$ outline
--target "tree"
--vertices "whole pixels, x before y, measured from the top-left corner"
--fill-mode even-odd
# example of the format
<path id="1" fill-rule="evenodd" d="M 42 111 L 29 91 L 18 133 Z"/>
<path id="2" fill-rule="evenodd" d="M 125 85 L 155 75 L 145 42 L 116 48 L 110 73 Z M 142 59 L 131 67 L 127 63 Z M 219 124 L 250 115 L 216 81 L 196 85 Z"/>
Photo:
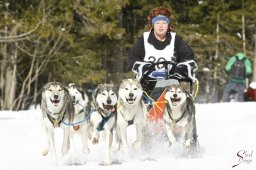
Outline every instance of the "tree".
<path id="1" fill-rule="evenodd" d="M 17 2 L 13 1 L 9 1 L 9 11 L 11 15 L 3 22 L 0 23 L 3 26 L 8 25 L 9 30 L 4 32 L 5 34 L 1 34 L 0 39 L 1 44 L 5 50 L 0 60 L 4 62 L 12 53 L 16 54 L 16 60 L 11 63 L 9 67 L 13 70 L 17 69 L 16 74 L 11 74 L 6 71 L 7 66 L 1 64 L 1 76 L 2 80 L 1 89 L 1 108 L 18 110 L 19 109 L 25 109 L 31 102 L 31 100 L 36 100 L 44 83 L 51 81 L 74 82 L 80 85 L 87 82 L 96 84 L 102 81 L 109 82 L 108 76 L 114 76 L 114 71 L 120 72 L 124 68 L 120 65 L 119 71 L 112 65 L 120 62 L 120 57 L 114 58 L 114 54 L 122 56 L 122 50 L 119 43 L 124 33 L 121 23 L 120 15 L 123 6 L 128 1 L 121 1 L 118 3 L 108 0 L 102 1 L 89 1 L 85 0 L 77 1 L 64 0 L 58 1 L 43 0 L 39 1 L 21 1 Z M 13 75 L 13 79 L 17 81 L 17 89 L 5 90 L 7 88 L 16 86 L 10 86 L 7 80 L 12 80 L 9 75 Z M 8 92 L 12 91 L 14 95 L 11 105 L 6 105 L 5 102 L 9 101 Z M 13 34 L 10 30 L 16 30 Z"/>

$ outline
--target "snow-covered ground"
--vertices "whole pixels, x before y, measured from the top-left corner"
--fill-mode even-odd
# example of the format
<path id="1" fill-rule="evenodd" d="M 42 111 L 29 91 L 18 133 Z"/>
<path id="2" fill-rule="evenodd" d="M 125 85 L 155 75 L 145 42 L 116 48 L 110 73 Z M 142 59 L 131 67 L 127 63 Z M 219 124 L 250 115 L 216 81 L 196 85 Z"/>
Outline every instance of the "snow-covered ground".
<path id="1" fill-rule="evenodd" d="M 90 153 L 85 157 L 81 153 L 81 144 L 78 137 L 75 138 L 77 155 L 70 155 L 70 159 L 73 159 L 73 163 L 66 165 L 61 164 L 53 165 L 47 156 L 43 157 L 41 152 L 46 143 L 46 138 L 42 130 L 40 118 L 41 113 L 40 110 L 19 111 L 20 112 L 0 111 L 0 170 L 52 170 L 68 170 L 73 169 L 77 170 L 104 169 L 115 169 L 119 170 L 124 169 L 146 170 L 150 169 L 165 170 L 229 170 L 227 169 L 239 170 L 256 169 L 256 102 L 248 102 L 246 103 L 229 103 L 207 104 L 196 104 L 196 116 L 200 146 L 203 151 L 200 158 L 190 158 L 174 157 L 162 142 L 156 143 L 153 148 L 139 153 L 132 153 L 131 158 L 127 161 L 122 163 L 118 161 L 111 166 L 101 166 L 98 164 L 102 161 L 104 153 L 104 143 L 101 139 L 99 144 L 95 146 L 90 143 Z M 58 156 L 60 158 L 60 150 L 62 130 L 56 129 L 55 133 Z M 134 126 L 128 128 L 129 145 L 134 138 Z M 113 155 L 117 161 L 118 157 L 119 156 Z M 233 168 L 232 165 L 240 164 Z"/>

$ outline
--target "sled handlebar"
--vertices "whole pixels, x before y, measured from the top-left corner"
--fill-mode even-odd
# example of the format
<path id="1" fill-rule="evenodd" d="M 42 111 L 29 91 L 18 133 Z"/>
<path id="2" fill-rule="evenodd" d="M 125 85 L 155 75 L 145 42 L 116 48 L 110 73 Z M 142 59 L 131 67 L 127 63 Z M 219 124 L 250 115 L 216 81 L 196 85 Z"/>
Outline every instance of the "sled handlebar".
<path id="1" fill-rule="evenodd" d="M 172 65 L 176 65 L 176 63 L 172 61 L 160 61 L 158 62 L 148 62 L 153 66 L 159 65 L 163 65 L 167 66 L 168 64 Z"/>

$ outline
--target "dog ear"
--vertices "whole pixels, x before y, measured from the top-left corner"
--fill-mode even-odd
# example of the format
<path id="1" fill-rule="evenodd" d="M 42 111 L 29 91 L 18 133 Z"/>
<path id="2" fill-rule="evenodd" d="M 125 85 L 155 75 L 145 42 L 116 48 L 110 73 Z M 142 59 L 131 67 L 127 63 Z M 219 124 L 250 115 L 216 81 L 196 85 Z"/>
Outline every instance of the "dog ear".
<path id="1" fill-rule="evenodd" d="M 117 93 L 117 86 L 114 84 L 108 84 L 108 87 L 112 89 L 113 89 L 114 92 Z"/>
<path id="2" fill-rule="evenodd" d="M 45 94 L 46 88 L 46 86 L 44 86 L 42 92 L 41 106 L 43 106 L 43 102 L 47 101 L 46 100 Z"/>
<path id="3" fill-rule="evenodd" d="M 132 79 L 138 86 L 142 88 L 141 82 L 137 79 Z"/>
<path id="4" fill-rule="evenodd" d="M 67 86 L 63 86 L 64 94 L 65 92 L 65 97 L 67 101 L 66 110 L 68 114 L 68 117 L 69 123 L 73 122 L 74 118 L 74 114 L 75 110 L 74 109 L 73 100 L 68 91 L 68 87 Z"/>
<path id="5" fill-rule="evenodd" d="M 102 88 L 103 84 L 99 84 L 94 90 L 92 93 L 92 101 L 93 105 L 97 106 L 96 105 L 97 101 L 96 103 L 96 97 L 101 86 Z"/>
<path id="6" fill-rule="evenodd" d="M 85 94 L 86 96 L 85 92 L 86 93 L 80 86 L 74 85 L 74 87 L 76 87 L 78 91 L 82 94 L 82 99 L 85 100 Z"/>
<path id="7" fill-rule="evenodd" d="M 45 101 L 46 100 L 45 93 L 45 92 L 48 88 L 49 89 L 51 83 L 52 85 L 52 82 L 50 82 L 45 85 L 44 86 L 42 90 L 42 101 Z"/>
<path id="8" fill-rule="evenodd" d="M 123 79 L 121 83 L 123 83 L 129 80 L 130 79 Z"/>
<path id="9" fill-rule="evenodd" d="M 170 89 L 170 85 L 168 86 L 166 86 L 166 91 L 169 91 Z"/>
<path id="10" fill-rule="evenodd" d="M 66 96 L 70 96 L 68 89 L 66 86 L 63 85 L 61 86 L 64 91 L 65 95 Z M 60 83 L 60 85 L 61 85 L 61 84 Z"/>
<path id="11" fill-rule="evenodd" d="M 169 85 L 166 87 L 166 91 L 172 90 L 170 89 L 172 88 L 176 85 Z"/>
<path id="12" fill-rule="evenodd" d="M 70 83 L 67 85 L 70 89 L 70 87 L 75 86 L 75 83 Z"/>

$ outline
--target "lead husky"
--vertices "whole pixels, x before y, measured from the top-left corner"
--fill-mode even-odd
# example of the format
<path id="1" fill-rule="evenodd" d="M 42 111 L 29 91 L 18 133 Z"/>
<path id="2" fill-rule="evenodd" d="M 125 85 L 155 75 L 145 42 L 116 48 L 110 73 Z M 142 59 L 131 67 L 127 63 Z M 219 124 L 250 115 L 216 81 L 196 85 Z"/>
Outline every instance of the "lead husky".
<path id="1" fill-rule="evenodd" d="M 188 92 L 185 89 L 178 85 L 173 85 L 169 87 L 168 87 L 166 91 L 165 98 L 167 102 L 167 105 L 163 117 L 165 122 L 167 135 L 169 140 L 170 145 L 177 141 L 181 142 L 187 150 L 191 150 L 193 145 L 194 147 L 197 143 L 196 125 L 195 112 L 195 106 L 192 98 Z"/>
<path id="2" fill-rule="evenodd" d="M 143 135 L 143 131 L 146 124 L 146 119 L 147 109 L 145 104 L 142 99 L 143 92 L 142 87 L 138 80 L 134 79 L 124 79 L 120 85 L 118 95 L 119 96 L 118 100 L 117 117 L 117 125 L 116 129 L 117 137 L 117 144 L 119 145 L 117 149 L 120 149 L 120 146 L 122 146 L 127 155 L 128 149 L 127 136 L 127 132 L 126 129 L 129 125 L 134 124 L 136 127 L 136 134 L 137 140 L 133 143 L 133 147 L 136 149 L 140 148 L 142 141 Z"/>
<path id="3" fill-rule="evenodd" d="M 112 163 L 110 157 L 111 153 L 111 149 L 113 137 L 113 130 L 116 123 L 116 112 L 117 96 L 116 91 L 113 84 L 99 84 L 92 94 L 92 111 L 93 109 L 90 119 L 90 123 L 92 126 L 92 143 L 96 145 L 99 141 L 99 132 L 103 130 L 105 131 L 106 141 L 105 140 L 106 145 L 106 149 L 105 156 L 103 163 L 104 165 L 108 165 Z"/>
<path id="4" fill-rule="evenodd" d="M 50 148 L 50 151 L 53 155 L 55 163 L 57 163 L 56 157 L 56 153 L 54 135 L 54 129 L 59 127 L 63 129 L 64 130 L 63 137 L 63 142 L 61 151 L 63 155 L 67 154 L 70 146 L 69 135 L 70 131 L 70 127 L 62 124 L 62 120 L 69 123 L 73 123 L 74 113 L 74 107 L 72 103 L 72 100 L 66 88 L 61 83 L 57 82 L 50 82 L 44 86 L 42 94 L 41 106 L 42 114 L 42 125 L 48 139 L 48 146 L 42 153 L 42 155 L 47 155 Z"/>
<path id="5" fill-rule="evenodd" d="M 88 123 L 90 110 L 89 105 L 89 100 L 87 95 L 86 92 L 76 85 L 72 83 L 70 85 L 69 83 L 68 89 L 69 93 L 73 99 L 73 103 L 75 111 L 73 125 L 70 129 L 70 140 L 72 141 L 72 145 L 74 145 L 73 138 L 74 134 L 78 134 L 80 137 L 83 145 L 82 152 L 86 154 L 89 153 L 88 142 L 88 131 L 89 133 L 88 127 Z"/>

